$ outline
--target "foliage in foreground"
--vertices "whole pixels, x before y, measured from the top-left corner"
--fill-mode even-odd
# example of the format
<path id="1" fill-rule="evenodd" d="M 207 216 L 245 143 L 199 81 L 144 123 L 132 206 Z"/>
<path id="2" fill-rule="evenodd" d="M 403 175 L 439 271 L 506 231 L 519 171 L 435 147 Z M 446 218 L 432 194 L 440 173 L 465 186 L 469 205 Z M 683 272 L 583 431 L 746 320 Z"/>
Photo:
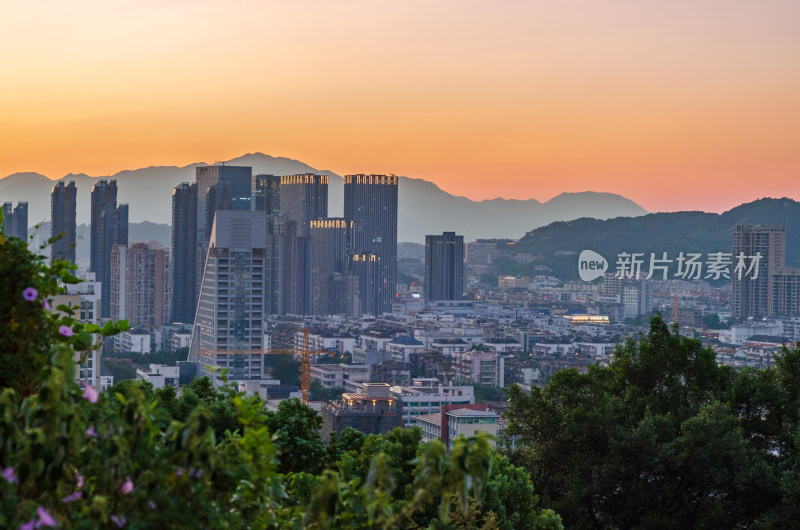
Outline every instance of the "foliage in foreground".
<path id="1" fill-rule="evenodd" d="M 106 394 L 73 383 L 76 353 L 94 348 L 92 333 L 110 335 L 124 329 L 124 323 L 100 327 L 81 324 L 71 316 L 58 316 L 46 308 L 61 283 L 75 281 L 67 265 L 56 261 L 51 268 L 27 251 L 23 242 L 0 235 L 0 273 L 3 277 L 0 305 L 0 336 L 4 366 L 0 404 L 0 527 L 129 528 L 422 528 L 560 528 L 560 519 L 549 510 L 538 511 L 529 476 L 502 457 L 496 459 L 486 436 L 463 440 L 448 454 L 441 443 L 419 444 L 419 431 L 395 431 L 384 438 L 346 431 L 326 448 L 319 440 L 319 416 L 296 400 L 285 401 L 276 413 L 267 413 L 258 399 L 211 387 L 207 379 L 195 381 L 179 398 L 172 389 L 154 391 L 149 386 L 125 380 Z"/>
<path id="2" fill-rule="evenodd" d="M 507 434 L 516 447 L 508 452 L 512 462 L 528 471 L 544 503 L 563 515 L 566 527 L 590 528 L 800 528 L 800 422 L 800 348 L 785 349 L 770 370 L 736 370 L 716 364 L 714 353 L 697 342 L 670 331 L 659 315 L 652 319 L 649 334 L 617 348 L 610 367 L 591 367 L 586 375 L 574 370 L 560 370 L 546 387 L 525 394 L 517 387 L 511 387 Z"/>

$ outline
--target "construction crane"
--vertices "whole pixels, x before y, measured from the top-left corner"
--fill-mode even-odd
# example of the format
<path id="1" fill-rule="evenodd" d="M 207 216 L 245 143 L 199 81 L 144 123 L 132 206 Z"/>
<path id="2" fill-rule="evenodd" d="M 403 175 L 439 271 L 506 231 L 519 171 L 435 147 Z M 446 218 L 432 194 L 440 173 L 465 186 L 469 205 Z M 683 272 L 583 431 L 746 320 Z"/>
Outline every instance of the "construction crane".
<path id="1" fill-rule="evenodd" d="M 668 298 L 673 299 L 673 318 L 674 322 L 678 323 L 679 305 L 678 291 L 676 287 L 674 294 L 666 294 L 654 293 L 650 294 L 651 297 L 658 298 Z"/>
<path id="2" fill-rule="evenodd" d="M 298 354 L 301 358 L 301 392 L 303 404 L 309 405 L 310 401 L 310 355 L 324 353 L 332 355 L 332 352 L 325 350 L 310 351 L 309 346 L 308 333 L 308 329 L 304 326 L 302 348 L 271 349 L 267 350 L 247 349 L 205 349 L 197 350 L 195 354 L 200 355 L 238 354 L 245 355 L 283 355 L 290 354 L 294 355 Z"/>

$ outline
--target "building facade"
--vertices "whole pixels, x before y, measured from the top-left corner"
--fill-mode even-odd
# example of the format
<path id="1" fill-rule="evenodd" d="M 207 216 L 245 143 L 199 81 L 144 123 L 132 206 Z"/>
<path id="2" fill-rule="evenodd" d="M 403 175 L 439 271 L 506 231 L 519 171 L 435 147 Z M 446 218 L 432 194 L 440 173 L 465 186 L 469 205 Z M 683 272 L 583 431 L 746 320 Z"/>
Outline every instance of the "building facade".
<path id="1" fill-rule="evenodd" d="M 464 289 L 464 247 L 463 236 L 459 236 L 452 232 L 445 232 L 441 235 L 426 235 L 425 260 L 425 277 L 424 292 L 426 301 L 451 300 L 461 300 Z"/>
<path id="2" fill-rule="evenodd" d="M 197 243 L 197 214 L 198 200 L 196 183 L 181 183 L 172 190 L 172 247 L 170 268 L 172 279 L 172 320 L 181 323 L 190 323 L 194 321 L 197 302 L 197 262 L 198 258 Z"/>
<path id="3" fill-rule="evenodd" d="M 51 249 L 51 258 L 68 261 L 74 265 L 76 257 L 75 248 L 76 240 L 77 189 L 74 180 L 66 184 L 62 181 L 58 181 L 51 191 L 51 237 L 62 236 L 53 243 Z"/>
<path id="4" fill-rule="evenodd" d="M 216 386 L 222 382 L 218 369 L 227 369 L 229 380 L 262 379 L 264 372 L 264 355 L 260 353 L 265 348 L 264 315 L 264 275 L 266 264 L 266 214 L 261 211 L 217 211 L 211 235 L 189 355 L 196 361 L 198 376 L 208 376 Z"/>
<path id="5" fill-rule="evenodd" d="M 370 175 L 359 174 L 345 176 L 344 193 L 344 217 L 347 222 L 353 222 L 353 254 L 372 255 L 379 264 L 377 278 L 369 278 L 370 283 L 360 282 L 362 312 L 376 315 L 391 311 L 393 301 L 396 295 L 397 263 L 398 176 L 390 175 Z"/>
<path id="6" fill-rule="evenodd" d="M 24 241 L 28 242 L 28 203 L 25 201 L 20 201 L 15 208 L 12 202 L 6 202 L 3 206 L 3 229 L 6 235 L 19 238 Z"/>
<path id="7" fill-rule="evenodd" d="M 117 188 L 116 181 L 101 179 L 91 189 L 91 230 L 90 253 L 90 271 L 95 273 L 101 287 L 101 318 L 110 318 L 111 268 L 111 255 L 113 246 L 119 244 L 127 246 L 128 242 L 128 204 L 117 205 Z"/>

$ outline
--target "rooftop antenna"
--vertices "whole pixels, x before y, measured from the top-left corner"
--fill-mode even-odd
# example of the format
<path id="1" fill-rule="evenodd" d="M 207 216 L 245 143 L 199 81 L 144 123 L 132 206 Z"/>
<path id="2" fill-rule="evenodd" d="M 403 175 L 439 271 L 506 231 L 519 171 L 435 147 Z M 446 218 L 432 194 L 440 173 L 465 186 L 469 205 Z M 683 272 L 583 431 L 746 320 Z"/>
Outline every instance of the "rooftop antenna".
<path id="1" fill-rule="evenodd" d="M 230 162 L 228 161 L 215 161 L 215 163 L 220 163 L 224 166 L 225 166 L 227 162 Z"/>

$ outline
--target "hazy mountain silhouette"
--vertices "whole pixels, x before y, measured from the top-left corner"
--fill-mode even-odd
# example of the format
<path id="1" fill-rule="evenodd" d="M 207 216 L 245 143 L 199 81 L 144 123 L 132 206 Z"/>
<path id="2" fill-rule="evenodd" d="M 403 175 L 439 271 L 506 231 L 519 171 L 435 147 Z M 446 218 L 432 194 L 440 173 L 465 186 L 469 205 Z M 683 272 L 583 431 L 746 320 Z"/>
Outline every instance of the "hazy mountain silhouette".
<path id="1" fill-rule="evenodd" d="M 650 214 L 634 218 L 619 218 L 606 220 L 582 219 L 554 223 L 531 230 L 512 247 L 512 252 L 533 254 L 537 260 L 525 266 L 509 263 L 499 265 L 506 273 L 534 274 L 536 265 L 547 265 L 562 279 L 577 279 L 577 254 L 586 249 L 597 251 L 607 259 L 612 270 L 616 267 L 616 258 L 620 252 L 643 252 L 648 260 L 652 251 L 659 257 L 665 251 L 672 260 L 681 252 L 698 252 L 706 255 L 712 252 L 732 252 L 732 231 L 736 225 L 745 223 L 756 225 L 776 224 L 786 226 L 786 260 L 788 266 L 800 266 L 800 202 L 787 198 L 776 199 L 764 198 L 734 208 L 721 214 L 692 211 Z M 648 271 L 649 263 L 643 268 Z"/>
<path id="2" fill-rule="evenodd" d="M 433 183 L 422 179 L 401 177 L 399 188 L 399 241 L 424 242 L 425 235 L 451 231 L 464 235 L 466 241 L 494 237 L 518 238 L 528 229 L 557 221 L 588 217 L 603 219 L 624 216 L 637 216 L 648 213 L 632 201 L 615 194 L 590 192 L 562 194 L 548 201 L 496 199 L 477 201 L 449 194 Z M 130 221 L 134 223 L 146 221 L 165 224 L 171 223 L 171 191 L 178 183 L 194 180 L 196 163 L 183 167 L 163 166 L 121 171 L 111 176 L 93 177 L 83 174 L 70 174 L 58 180 L 75 180 L 78 187 L 78 223 L 90 223 L 90 187 L 101 178 L 117 179 L 119 202 L 130 204 Z M 55 182 L 38 173 L 16 173 L 0 180 L 0 202 L 27 200 L 29 204 L 30 225 L 50 219 L 50 192 Z M 254 174 L 266 173 L 280 175 L 310 172 L 329 174 L 329 216 L 343 216 L 343 178 L 329 171 L 316 169 L 297 160 L 254 153 L 230 160 L 227 164 L 252 166 Z"/>

